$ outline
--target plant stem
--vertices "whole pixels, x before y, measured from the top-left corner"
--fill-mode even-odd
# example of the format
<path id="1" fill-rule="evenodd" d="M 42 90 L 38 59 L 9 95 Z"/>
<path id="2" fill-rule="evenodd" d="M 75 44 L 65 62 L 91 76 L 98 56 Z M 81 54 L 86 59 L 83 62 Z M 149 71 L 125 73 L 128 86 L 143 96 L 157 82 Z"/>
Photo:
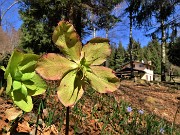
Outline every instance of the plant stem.
<path id="1" fill-rule="evenodd" d="M 71 108 L 67 107 L 66 110 L 66 124 L 65 135 L 68 135 L 69 131 L 69 109 Z"/>
<path id="2" fill-rule="evenodd" d="M 39 120 L 39 113 L 37 116 L 36 122 L 35 135 L 37 135 L 38 124 Z"/>
<path id="3" fill-rule="evenodd" d="M 35 135 L 37 135 L 37 133 L 39 122 L 39 117 L 41 112 L 42 100 L 41 98 L 41 101 L 39 105 L 37 118 L 36 120 L 36 124 Z"/>

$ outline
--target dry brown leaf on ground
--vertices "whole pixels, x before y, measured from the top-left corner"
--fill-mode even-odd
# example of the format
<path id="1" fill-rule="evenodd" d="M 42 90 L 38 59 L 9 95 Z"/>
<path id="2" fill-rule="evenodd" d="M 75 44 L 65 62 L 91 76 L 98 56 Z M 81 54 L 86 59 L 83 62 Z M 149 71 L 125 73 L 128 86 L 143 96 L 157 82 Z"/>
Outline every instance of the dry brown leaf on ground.
<path id="1" fill-rule="evenodd" d="M 58 135 L 58 131 L 55 126 L 56 125 L 51 125 L 51 126 L 46 128 L 42 131 L 42 135 Z"/>
<path id="2" fill-rule="evenodd" d="M 23 110 L 19 110 L 14 107 L 13 108 L 7 109 L 5 112 L 5 117 L 10 121 L 15 119 L 24 112 L 21 111 Z"/>
<path id="3" fill-rule="evenodd" d="M 1 96 L 5 88 L 3 87 L 2 86 L 0 90 L 0 94 Z"/>
<path id="4" fill-rule="evenodd" d="M 25 132 L 29 133 L 31 130 L 31 129 L 28 122 L 26 121 L 21 122 L 23 123 L 18 123 L 17 131 L 20 132 Z"/>
<path id="5" fill-rule="evenodd" d="M 0 134 L 2 130 L 2 129 L 8 126 L 8 123 L 7 123 L 3 120 L 0 119 Z"/>

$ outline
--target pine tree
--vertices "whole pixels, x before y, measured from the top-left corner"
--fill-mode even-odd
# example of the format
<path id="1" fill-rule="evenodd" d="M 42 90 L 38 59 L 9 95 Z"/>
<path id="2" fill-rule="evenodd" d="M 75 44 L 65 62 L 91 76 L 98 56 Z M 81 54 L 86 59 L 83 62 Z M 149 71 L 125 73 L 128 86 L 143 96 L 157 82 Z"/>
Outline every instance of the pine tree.
<path id="1" fill-rule="evenodd" d="M 168 58 L 171 63 L 175 65 L 180 67 L 180 37 L 178 37 L 175 42 L 171 47 L 170 49 L 169 47 L 168 54 Z"/>
<path id="2" fill-rule="evenodd" d="M 54 46 L 52 40 L 51 42 L 51 38 L 53 30 L 53 26 L 56 26 L 58 22 L 62 17 L 62 15 L 63 9 L 62 11 L 63 4 L 57 1 L 53 1 L 45 0 L 44 1 L 38 0 L 34 1 L 26 0 L 22 0 L 21 5 L 19 12 L 21 16 L 23 23 L 21 27 L 22 34 L 21 38 L 21 42 L 20 46 L 25 50 L 23 51 L 31 51 L 37 54 L 44 52 L 56 52 L 58 49 Z"/>
<path id="3" fill-rule="evenodd" d="M 132 40 L 132 49 L 131 47 L 132 53 L 132 60 L 134 61 L 138 61 L 142 60 L 142 51 L 141 53 L 142 49 L 141 51 L 141 46 L 140 42 L 138 42 L 133 39 Z M 127 52 L 128 51 L 129 53 L 130 49 L 130 44 L 128 44 Z"/>
<path id="4" fill-rule="evenodd" d="M 150 42 L 149 42 L 145 51 L 144 56 L 146 57 L 146 61 L 151 61 L 153 66 L 154 66 L 154 72 L 160 74 L 161 72 L 161 46 L 157 40 L 155 39 L 153 40 Z"/>
<path id="5" fill-rule="evenodd" d="M 115 62 L 116 63 L 115 66 L 115 70 L 118 70 L 116 69 L 121 70 L 123 63 L 124 65 L 125 57 L 125 50 L 121 42 L 120 41 L 118 48 L 116 49 Z"/>
<path id="6" fill-rule="evenodd" d="M 133 38 L 132 34 L 133 24 L 135 20 L 135 17 L 139 10 L 141 4 L 141 0 L 125 0 L 125 2 L 126 2 L 128 6 L 125 10 L 126 13 L 128 13 L 128 18 L 130 23 L 129 24 L 129 52 L 130 60 L 131 74 L 131 78 L 135 77 L 134 76 L 133 67 Z"/>
<path id="7" fill-rule="evenodd" d="M 105 13 L 105 11 L 111 11 L 114 7 L 115 5 L 119 3 L 120 0 L 107 1 L 101 0 L 60 0 L 62 1 L 56 0 L 32 0 L 21 0 L 21 5 L 20 10 L 19 12 L 23 21 L 23 23 L 21 28 L 23 35 L 22 33 L 21 42 L 21 47 L 27 50 L 31 50 L 35 53 L 50 52 L 55 52 L 58 50 L 53 44 L 51 40 L 51 37 L 54 27 L 57 26 L 58 22 L 63 19 L 72 23 L 80 37 L 83 37 L 85 33 L 84 30 L 85 26 L 90 26 L 87 24 L 91 22 L 89 22 L 89 17 L 86 11 L 90 11 L 97 15 L 101 15 Z M 102 16 L 105 17 L 107 16 Z"/>
<path id="8" fill-rule="evenodd" d="M 179 4 L 179 0 L 172 0 L 174 1 L 168 0 L 148 0 L 150 1 L 145 1 L 141 7 L 141 9 L 140 11 L 136 17 L 137 23 L 141 26 L 153 26 L 155 25 L 151 25 L 155 22 L 155 19 L 158 25 L 159 23 L 159 27 L 153 32 L 160 32 L 161 34 L 161 81 L 165 81 L 166 79 L 165 71 L 166 55 L 166 41 L 167 37 L 165 31 L 168 25 L 170 25 L 167 21 L 171 16 L 174 12 L 175 11 L 175 7 Z"/>
<path id="9" fill-rule="evenodd" d="M 115 59 L 116 55 L 116 48 L 113 46 L 111 46 L 111 54 L 107 60 L 109 65 L 108 64 L 109 68 L 110 68 L 114 70 L 115 70 L 116 63 Z"/>

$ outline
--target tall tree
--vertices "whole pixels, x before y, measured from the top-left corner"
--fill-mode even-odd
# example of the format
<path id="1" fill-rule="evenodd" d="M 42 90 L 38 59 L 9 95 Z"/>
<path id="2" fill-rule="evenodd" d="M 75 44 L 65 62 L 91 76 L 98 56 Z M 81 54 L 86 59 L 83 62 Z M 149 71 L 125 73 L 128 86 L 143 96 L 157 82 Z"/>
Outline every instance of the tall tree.
<path id="1" fill-rule="evenodd" d="M 168 54 L 168 58 L 171 63 L 175 65 L 180 67 L 180 37 L 178 37 L 175 41 L 175 42 L 171 47 L 170 49 L 169 47 Z"/>
<path id="2" fill-rule="evenodd" d="M 115 57 L 116 59 L 116 47 L 115 46 L 111 46 L 111 54 L 107 60 L 109 65 L 108 64 L 109 68 L 110 68 L 114 70 L 115 70 L 116 62 Z"/>
<path id="3" fill-rule="evenodd" d="M 130 44 L 128 44 L 128 46 L 127 50 L 129 53 L 131 49 L 132 51 L 132 55 L 131 53 L 132 57 L 132 61 L 138 61 L 142 60 L 143 54 L 142 56 L 142 51 L 140 42 L 138 40 L 138 42 L 133 39 L 132 40 L 132 49 Z"/>
<path id="4" fill-rule="evenodd" d="M 159 22 L 160 26 L 157 28 L 156 32 L 160 30 L 161 32 L 161 81 L 165 81 L 166 79 L 164 78 L 166 78 L 165 74 L 166 52 L 165 48 L 166 44 L 166 35 L 165 31 L 167 27 L 166 23 L 169 18 L 175 10 L 175 6 L 179 3 L 179 0 L 148 0 L 150 1 L 145 1 L 145 2 L 141 7 L 141 9 L 136 19 L 137 19 L 138 24 L 143 25 L 147 25 L 152 24 L 152 22 L 154 22 L 153 16 L 156 20 L 158 24 Z"/>
<path id="5" fill-rule="evenodd" d="M 84 34 L 84 30 L 85 26 L 88 26 L 87 23 L 90 23 L 88 17 L 87 10 L 90 10 L 93 14 L 100 15 L 105 9 L 108 10 L 112 10 L 113 6 L 120 0 L 115 0 L 111 2 L 107 0 L 60 0 L 62 1 L 56 0 L 38 0 L 34 1 L 30 0 L 21 0 L 21 6 L 20 11 L 21 17 L 23 21 L 23 24 L 21 28 L 23 34 L 21 40 L 21 44 L 23 48 L 31 48 L 33 52 L 37 53 L 46 52 L 56 51 L 57 49 L 52 46 L 51 36 L 53 29 L 53 27 L 55 27 L 59 21 L 63 19 L 69 21 L 73 24 L 76 29 L 77 32 L 82 38 Z M 105 8 L 108 4 L 112 5 L 107 8 Z"/>
<path id="6" fill-rule="evenodd" d="M 115 70 L 120 69 L 121 71 L 121 68 L 125 61 L 125 50 L 121 42 L 120 41 L 118 48 L 116 49 L 115 62 L 116 63 L 115 66 Z"/>
<path id="7" fill-rule="evenodd" d="M 147 46 L 144 50 L 145 50 L 144 55 L 146 59 L 144 60 L 149 61 L 151 61 L 153 66 L 154 66 L 154 72 L 160 74 L 161 72 L 161 52 L 160 54 L 161 50 L 161 46 L 158 41 L 157 39 L 154 39 L 150 42 L 149 42 Z"/>
<path id="8" fill-rule="evenodd" d="M 139 10 L 141 4 L 141 0 L 125 0 L 128 6 L 125 10 L 126 13 L 128 13 L 129 23 L 129 51 L 130 57 L 131 73 L 131 78 L 135 77 L 134 76 L 133 69 L 133 57 L 132 52 L 133 54 L 133 48 L 132 50 L 133 46 L 133 42 L 132 29 L 135 17 Z"/>

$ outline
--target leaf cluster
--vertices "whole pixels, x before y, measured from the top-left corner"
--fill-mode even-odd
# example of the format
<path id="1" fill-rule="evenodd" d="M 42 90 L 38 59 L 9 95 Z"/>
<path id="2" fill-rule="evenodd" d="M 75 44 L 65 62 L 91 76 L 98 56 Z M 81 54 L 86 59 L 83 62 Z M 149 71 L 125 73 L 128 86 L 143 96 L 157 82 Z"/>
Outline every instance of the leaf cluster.
<path id="1" fill-rule="evenodd" d="M 60 84 L 57 88 L 58 97 L 63 105 L 67 107 L 72 106 L 81 98 L 84 92 L 85 87 L 88 83 L 93 88 L 99 92 L 102 93 L 112 92 L 118 89 L 120 83 L 118 78 L 114 75 L 112 70 L 108 68 L 99 65 L 106 61 L 106 58 L 110 55 L 111 51 L 109 44 L 109 40 L 102 38 L 94 38 L 89 41 L 82 47 L 82 43 L 80 40 L 79 36 L 75 30 L 72 24 L 65 21 L 60 21 L 54 31 L 52 38 L 54 42 L 63 52 L 63 56 L 53 53 L 49 53 L 42 56 L 38 61 L 36 71 L 40 76 L 46 80 L 60 80 Z"/>
<path id="2" fill-rule="evenodd" d="M 23 54 L 23 53 L 16 50 L 12 53 L 6 69 L 4 69 L 5 71 L 4 78 L 8 80 L 7 81 L 6 94 L 10 96 L 15 104 L 16 105 L 24 111 L 28 112 L 32 110 L 33 106 L 32 100 L 31 96 L 35 96 L 41 94 L 45 92 L 46 88 L 47 87 L 45 82 L 43 81 L 39 75 L 35 73 L 35 66 L 39 57 L 38 55 L 32 54 Z"/>

